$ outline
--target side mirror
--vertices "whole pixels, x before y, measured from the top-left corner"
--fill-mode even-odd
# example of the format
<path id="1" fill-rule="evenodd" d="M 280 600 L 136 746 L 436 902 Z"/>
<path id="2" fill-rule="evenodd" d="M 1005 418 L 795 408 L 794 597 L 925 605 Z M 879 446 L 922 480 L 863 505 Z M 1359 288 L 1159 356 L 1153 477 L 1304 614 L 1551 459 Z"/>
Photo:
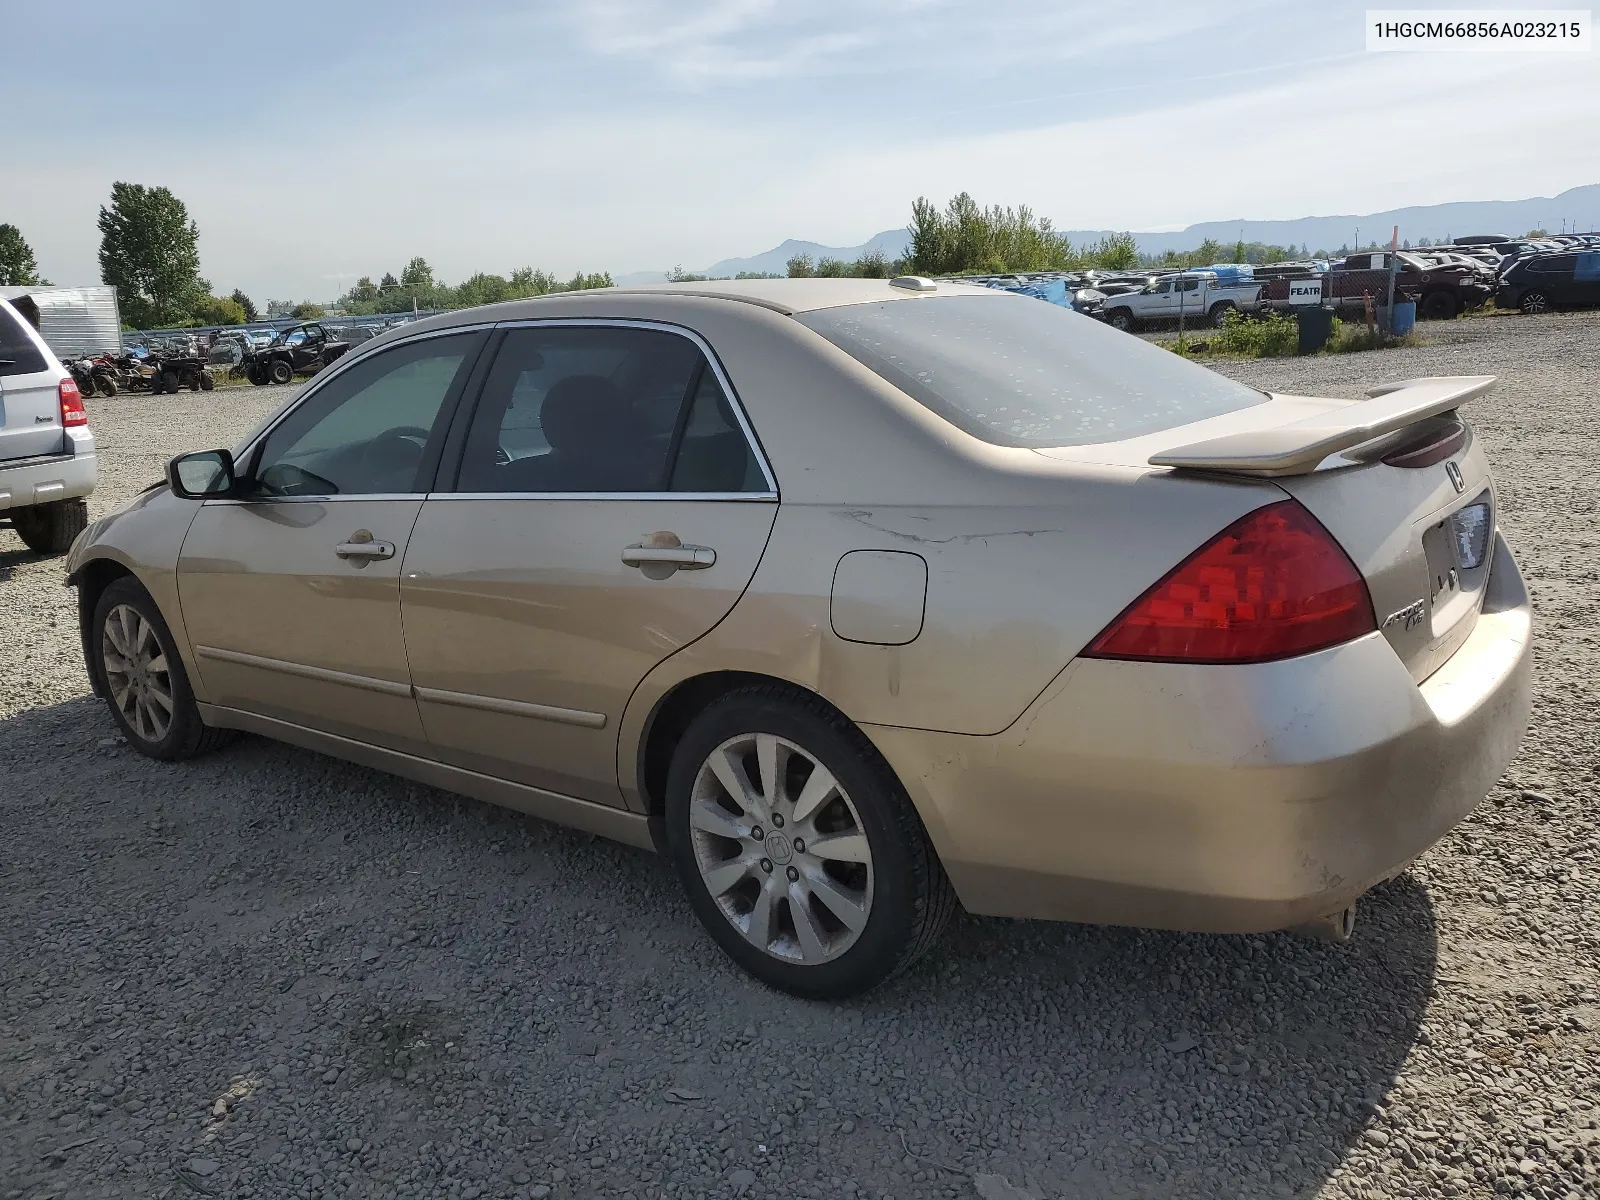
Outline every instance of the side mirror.
<path id="1" fill-rule="evenodd" d="M 183 499 L 201 499 L 230 496 L 233 492 L 236 484 L 234 464 L 231 452 L 225 449 L 186 453 L 170 460 L 167 469 L 167 481 L 173 494 Z"/>

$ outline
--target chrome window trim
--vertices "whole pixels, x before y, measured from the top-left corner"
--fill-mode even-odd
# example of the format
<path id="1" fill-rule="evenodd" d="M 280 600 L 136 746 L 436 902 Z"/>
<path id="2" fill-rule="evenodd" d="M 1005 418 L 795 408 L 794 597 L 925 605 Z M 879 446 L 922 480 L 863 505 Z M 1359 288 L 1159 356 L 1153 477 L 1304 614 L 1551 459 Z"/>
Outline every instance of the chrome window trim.
<path id="1" fill-rule="evenodd" d="M 727 398 L 749 450 L 753 453 L 767 485 L 767 493 L 719 493 L 718 497 L 778 495 L 778 484 L 763 448 L 750 423 L 742 402 L 715 352 L 703 336 L 689 327 L 662 321 L 640 318 L 564 318 L 524 319 L 497 323 L 496 328 L 505 330 L 527 328 L 564 327 L 613 327 L 647 329 L 676 335 L 687 339 L 700 350 Z M 658 496 L 682 493 L 595 493 L 597 498 Z"/>
<path id="2" fill-rule="evenodd" d="M 338 503 L 400 501 L 409 500 L 422 501 L 428 499 L 430 494 L 422 492 L 403 493 L 363 493 L 320 495 L 266 496 L 251 498 L 214 497 L 203 500 L 203 506 L 253 506 L 267 504 L 302 503 Z"/>
<path id="3" fill-rule="evenodd" d="M 436 492 L 427 494 L 427 501 L 499 501 L 503 500 L 570 501 L 622 501 L 635 500 L 658 501 L 723 501 L 775 503 L 780 499 L 776 492 L 641 492 L 474 492 L 468 493 Z"/>
<path id="4" fill-rule="evenodd" d="M 443 336 L 496 329 L 494 322 L 476 322 L 469 324 L 425 331 L 397 339 L 374 350 L 371 344 L 378 339 L 372 339 L 367 346 L 343 356 L 326 372 L 312 378 L 295 397 L 282 408 L 234 457 L 236 461 L 243 461 L 256 452 L 264 440 L 292 414 L 322 390 L 365 359 L 407 345 Z"/>

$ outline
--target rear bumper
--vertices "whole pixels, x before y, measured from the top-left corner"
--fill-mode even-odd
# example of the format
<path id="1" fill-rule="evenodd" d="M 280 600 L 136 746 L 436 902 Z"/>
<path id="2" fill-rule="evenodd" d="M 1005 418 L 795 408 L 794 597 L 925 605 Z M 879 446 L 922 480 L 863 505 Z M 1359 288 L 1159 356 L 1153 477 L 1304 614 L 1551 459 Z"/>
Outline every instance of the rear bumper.
<path id="1" fill-rule="evenodd" d="M 93 492 L 97 479 L 97 463 L 92 436 L 75 442 L 78 453 L 42 456 L 9 462 L 0 459 L 0 511 L 86 496 Z"/>
<path id="2" fill-rule="evenodd" d="M 968 737 L 884 727 L 866 728 L 908 788 L 965 906 L 983 914 L 1218 932 L 1282 929 L 1342 908 L 1414 859 L 1468 815 L 1499 778 L 1520 743 L 1530 712 L 1531 611 L 1523 580 L 1499 537 L 1483 610 L 1468 641 L 1419 686 L 1380 634 L 1286 662 L 1235 667 L 1078 660 L 1006 732 L 992 737 Z"/>

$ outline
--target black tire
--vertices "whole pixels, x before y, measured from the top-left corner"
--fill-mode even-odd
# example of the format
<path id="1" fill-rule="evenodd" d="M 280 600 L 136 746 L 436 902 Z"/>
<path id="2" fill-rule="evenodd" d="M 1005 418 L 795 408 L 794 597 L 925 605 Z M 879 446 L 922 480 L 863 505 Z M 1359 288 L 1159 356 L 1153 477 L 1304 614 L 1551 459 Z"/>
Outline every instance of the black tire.
<path id="1" fill-rule="evenodd" d="M 232 738 L 232 731 L 208 727 L 202 721 L 182 662 L 173 638 L 155 602 L 136 579 L 126 575 L 112 582 L 102 593 L 96 605 L 88 641 L 89 669 L 97 690 L 104 696 L 113 719 L 133 748 L 153 759 L 176 762 L 208 753 Z M 174 707 L 164 736 L 152 739 L 135 727 L 119 705 L 108 675 L 106 623 L 114 611 L 123 606 L 133 609 L 147 622 L 160 648 L 163 669 L 151 674 L 165 680 Z"/>
<path id="2" fill-rule="evenodd" d="M 209 370 L 201 372 L 199 379 L 199 386 L 202 391 L 210 391 L 214 389 L 215 385 L 214 375 Z"/>
<path id="3" fill-rule="evenodd" d="M 253 363 L 247 368 L 247 377 L 254 386 L 265 386 L 269 381 L 265 368 L 259 364 Z"/>
<path id="4" fill-rule="evenodd" d="M 175 372 L 165 371 L 159 375 L 156 389 L 157 393 L 176 394 L 180 386 L 179 377 Z"/>
<path id="5" fill-rule="evenodd" d="M 910 966 L 932 948 L 958 906 L 955 895 L 912 803 L 887 763 L 859 730 L 814 696 L 775 683 L 740 688 L 716 700 L 693 721 L 676 748 L 668 776 L 665 803 L 665 833 L 669 853 L 697 916 L 718 945 L 751 975 L 770 986 L 807 999 L 840 999 L 866 991 Z M 858 817 L 872 857 L 871 901 L 866 921 L 853 943 L 836 955 L 812 966 L 785 959 L 750 942 L 718 905 L 702 877 L 689 824 L 691 796 L 701 767 L 712 753 L 731 739 L 752 734 L 773 734 L 794 744 L 832 773 Z M 785 898 L 782 919 L 792 921 Z"/>
<path id="6" fill-rule="evenodd" d="M 1529 315 L 1536 315 L 1549 311 L 1551 306 L 1547 295 L 1538 291 L 1530 291 L 1523 294 L 1519 302 L 1519 307 L 1522 313 Z"/>
<path id="7" fill-rule="evenodd" d="M 28 548 L 38 554 L 57 555 L 67 552 L 78 535 L 87 526 L 87 507 L 83 499 L 70 499 L 12 510 L 10 514 L 15 530 Z"/>
<path id="8" fill-rule="evenodd" d="M 1460 313 L 1460 304 L 1453 292 L 1437 291 L 1424 296 L 1421 313 L 1429 319 L 1440 320 L 1454 319 Z"/>
<path id="9" fill-rule="evenodd" d="M 97 392 L 102 396 L 108 398 L 115 397 L 118 393 L 119 389 L 116 379 L 108 375 L 101 374 L 95 378 Z"/>
<path id="10" fill-rule="evenodd" d="M 1136 327 L 1136 321 L 1130 309 L 1123 307 L 1111 309 L 1107 315 L 1106 320 L 1109 325 L 1124 332 L 1132 332 Z"/>
<path id="11" fill-rule="evenodd" d="M 1224 300 L 1212 306 L 1208 313 L 1208 320 L 1210 327 L 1217 329 L 1222 328 L 1228 313 L 1235 310 L 1236 306 L 1234 302 L 1228 300 Z"/>
<path id="12" fill-rule="evenodd" d="M 279 385 L 286 385 L 292 383 L 294 376 L 293 366 L 287 360 L 278 359 L 272 362 L 269 369 L 269 376 L 272 383 Z"/>

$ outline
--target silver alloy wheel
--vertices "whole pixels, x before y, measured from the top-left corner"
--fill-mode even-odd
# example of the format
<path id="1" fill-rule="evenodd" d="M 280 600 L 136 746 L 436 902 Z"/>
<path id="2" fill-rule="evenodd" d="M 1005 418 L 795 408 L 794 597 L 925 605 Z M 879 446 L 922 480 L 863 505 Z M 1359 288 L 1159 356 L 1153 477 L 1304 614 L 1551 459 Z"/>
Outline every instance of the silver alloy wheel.
<path id="1" fill-rule="evenodd" d="M 689 802 L 690 836 L 702 881 L 724 915 L 749 943 L 775 958 L 808 966 L 832 960 L 853 946 L 868 923 L 872 905 L 874 878 L 870 846 L 858 812 L 831 772 L 801 746 L 772 734 L 758 733 L 731 738 L 711 753 L 698 771 Z"/>
<path id="2" fill-rule="evenodd" d="M 159 744 L 168 734 L 175 709 L 171 677 L 165 653 L 151 623 L 131 605 L 119 604 L 108 611 L 102 631 L 101 649 L 107 685 L 114 703 L 126 722 L 143 741 Z"/>
<path id="3" fill-rule="evenodd" d="M 1544 312 L 1547 307 L 1547 301 L 1543 293 L 1528 293 L 1522 300 L 1521 307 L 1524 313 L 1534 314 Z"/>

